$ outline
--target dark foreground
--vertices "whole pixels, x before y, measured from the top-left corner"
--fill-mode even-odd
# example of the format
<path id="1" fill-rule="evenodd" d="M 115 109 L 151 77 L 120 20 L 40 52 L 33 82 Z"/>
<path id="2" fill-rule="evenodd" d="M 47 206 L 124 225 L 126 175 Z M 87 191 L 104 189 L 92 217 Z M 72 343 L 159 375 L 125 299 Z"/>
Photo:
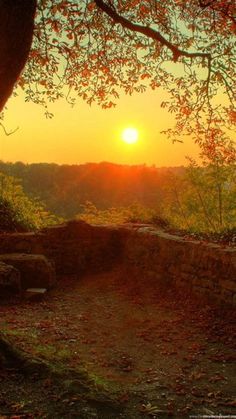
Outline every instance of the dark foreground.
<path id="1" fill-rule="evenodd" d="M 16 301 L 2 302 L 0 306 L 0 328 L 14 347 L 21 349 L 28 359 L 39 359 L 39 363 L 27 369 L 22 364 L 0 361 L 0 418 L 105 418 L 143 418 L 147 417 L 166 418 L 172 416 L 177 418 L 195 415 L 229 415 L 236 418 L 235 363 L 236 358 L 235 315 L 232 310 L 224 308 L 218 309 L 186 296 L 148 288 L 144 278 L 138 281 L 128 277 L 122 269 L 113 272 L 81 278 L 63 278 L 56 289 L 49 293 L 42 302 Z"/>

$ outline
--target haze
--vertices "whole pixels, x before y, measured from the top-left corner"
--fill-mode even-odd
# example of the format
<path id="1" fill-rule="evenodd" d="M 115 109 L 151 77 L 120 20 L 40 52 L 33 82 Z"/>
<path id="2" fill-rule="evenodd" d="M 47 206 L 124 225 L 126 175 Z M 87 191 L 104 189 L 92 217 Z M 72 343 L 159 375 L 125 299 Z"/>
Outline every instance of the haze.
<path id="1" fill-rule="evenodd" d="M 166 129 L 173 125 L 173 118 L 166 110 L 161 108 L 161 102 L 167 98 L 161 89 L 154 92 L 150 91 L 143 94 L 135 94 L 131 96 L 121 95 L 116 107 L 105 111 L 96 105 L 89 106 L 79 98 L 74 109 L 64 100 L 49 105 L 49 111 L 54 113 L 54 119 L 45 119 L 43 107 L 29 103 L 25 103 L 23 93 L 19 91 L 19 96 L 9 100 L 4 125 L 8 132 L 20 127 L 18 131 L 10 136 L 5 136 L 3 130 L 0 135 L 0 159 L 6 161 L 22 161 L 26 163 L 37 162 L 55 162 L 61 164 L 75 164 L 105 161 L 124 164 L 142 164 L 162 166 L 176 166 L 186 164 L 185 156 L 189 155 L 196 158 L 199 150 L 190 138 L 184 138 L 184 144 L 176 143 L 174 144 L 159 132 Z M 131 147 L 124 143 L 121 138 L 122 130 L 131 125 L 139 130 L 139 141 Z"/>

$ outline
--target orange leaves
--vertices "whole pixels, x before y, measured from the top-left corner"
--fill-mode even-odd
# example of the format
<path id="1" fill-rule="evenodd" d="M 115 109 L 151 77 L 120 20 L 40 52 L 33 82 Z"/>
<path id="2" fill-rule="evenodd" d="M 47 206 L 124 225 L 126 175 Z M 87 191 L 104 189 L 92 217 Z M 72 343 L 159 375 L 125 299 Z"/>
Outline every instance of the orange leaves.
<path id="1" fill-rule="evenodd" d="M 53 4 L 50 10 L 50 11 L 53 16 L 57 13 L 69 13 L 66 10 L 70 5 L 71 2 L 67 0 L 63 0 L 57 4 Z"/>
<path id="2" fill-rule="evenodd" d="M 141 79 L 143 80 L 147 78 L 150 78 L 152 76 L 148 73 L 144 73 L 141 75 Z"/>
<path id="3" fill-rule="evenodd" d="M 96 5 L 93 1 L 91 2 L 87 5 L 87 9 L 90 13 L 91 12 L 96 8 Z"/>
<path id="4" fill-rule="evenodd" d="M 228 111 L 228 114 L 230 118 L 231 122 L 235 124 L 236 122 L 236 110 L 231 109 L 231 110 Z"/>
<path id="5" fill-rule="evenodd" d="M 52 15 L 55 15 L 58 9 L 58 6 L 56 5 L 54 5 L 51 10 Z"/>
<path id="6" fill-rule="evenodd" d="M 68 35 L 66 35 L 68 39 L 72 40 L 74 37 L 72 33 L 70 32 L 68 33 L 66 34 Z"/>
<path id="7" fill-rule="evenodd" d="M 89 55 L 89 60 L 96 60 L 98 58 L 98 54 L 92 53 L 94 54 Z"/>
<path id="8" fill-rule="evenodd" d="M 48 60 L 48 58 L 47 57 L 39 56 L 38 55 L 38 60 L 39 60 L 41 65 L 44 66 L 47 64 Z"/>
<path id="9" fill-rule="evenodd" d="M 159 87 L 160 87 L 160 83 L 155 80 L 152 80 L 150 84 L 151 89 L 154 90 Z M 165 107 L 163 106 L 161 105 L 161 107 Z"/>
<path id="10" fill-rule="evenodd" d="M 188 106 L 184 106 L 181 108 L 181 112 L 185 115 L 190 115 L 192 111 Z"/>
<path id="11" fill-rule="evenodd" d="M 232 22 L 231 26 L 230 27 L 231 31 L 236 34 L 236 22 Z"/>
<path id="12" fill-rule="evenodd" d="M 52 20 L 51 23 L 51 27 L 54 32 L 59 33 L 61 28 L 61 24 L 57 21 L 56 20 Z"/>
<path id="13" fill-rule="evenodd" d="M 147 16 L 150 12 L 150 8 L 146 7 L 148 6 L 142 5 L 140 7 L 140 15 L 143 16 Z"/>
<path id="14" fill-rule="evenodd" d="M 90 69 L 89 71 L 86 67 L 81 73 L 81 76 L 84 78 L 86 78 L 90 76 L 91 74 Z"/>

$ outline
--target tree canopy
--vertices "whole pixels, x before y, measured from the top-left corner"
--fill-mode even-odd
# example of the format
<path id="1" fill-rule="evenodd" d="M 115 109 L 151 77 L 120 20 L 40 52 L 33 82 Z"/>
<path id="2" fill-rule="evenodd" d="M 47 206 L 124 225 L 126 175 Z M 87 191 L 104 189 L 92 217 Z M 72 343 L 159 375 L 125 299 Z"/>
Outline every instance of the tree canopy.
<path id="1" fill-rule="evenodd" d="M 231 160 L 235 157 L 230 132 L 235 127 L 236 121 L 235 96 L 236 64 L 236 7 L 235 0 L 132 0 L 128 1 L 124 0 L 38 0 L 33 42 L 25 70 L 19 81 L 19 85 L 25 90 L 26 99 L 47 106 L 48 101 L 54 101 L 64 96 L 73 104 L 77 95 L 90 104 L 94 101 L 106 108 L 114 107 L 122 90 L 129 94 L 162 87 L 169 93 L 169 100 L 161 104 L 176 117 L 176 127 L 167 133 L 175 139 L 180 134 L 191 134 L 200 145 L 207 145 L 207 153 L 219 146 L 225 158 Z M 47 117 L 52 115 L 46 110 Z"/>

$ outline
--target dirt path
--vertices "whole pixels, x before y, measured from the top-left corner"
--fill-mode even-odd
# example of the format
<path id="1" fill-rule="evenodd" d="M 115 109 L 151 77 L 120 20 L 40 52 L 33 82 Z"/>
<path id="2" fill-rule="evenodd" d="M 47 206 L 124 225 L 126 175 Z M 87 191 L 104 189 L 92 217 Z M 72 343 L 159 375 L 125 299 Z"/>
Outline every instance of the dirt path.
<path id="1" fill-rule="evenodd" d="M 103 410 L 81 402 L 82 398 L 74 399 L 75 395 L 64 396 L 65 390 L 56 387 L 51 383 L 43 382 L 37 387 L 31 377 L 32 407 L 36 413 L 38 406 L 42 417 L 67 417 L 135 418 L 152 416 L 162 418 L 172 415 L 178 418 L 195 414 L 208 415 L 236 415 L 235 354 L 235 316 L 232 311 L 217 310 L 209 306 L 200 306 L 192 299 L 170 293 L 164 296 L 157 290 L 149 290 L 143 281 L 138 283 L 130 278 L 120 269 L 113 272 L 75 279 L 63 279 L 58 286 L 41 303 L 11 301 L 13 303 L 0 306 L 0 327 L 13 342 L 30 354 L 39 356 L 59 366 L 68 366 L 76 371 L 85 368 L 97 389 L 103 388 L 112 393 L 117 392 L 118 401 L 123 409 L 123 413 Z M 25 393 L 26 405 L 30 396 L 27 389 L 29 385 L 19 374 L 9 371 L 4 383 L 17 381 L 21 396 Z M 4 414 L 4 402 L 6 396 L 1 389 L 0 413 Z M 19 403 L 12 383 L 10 406 L 15 400 Z M 47 394 L 52 393 L 48 400 L 43 395 L 44 390 Z"/>

